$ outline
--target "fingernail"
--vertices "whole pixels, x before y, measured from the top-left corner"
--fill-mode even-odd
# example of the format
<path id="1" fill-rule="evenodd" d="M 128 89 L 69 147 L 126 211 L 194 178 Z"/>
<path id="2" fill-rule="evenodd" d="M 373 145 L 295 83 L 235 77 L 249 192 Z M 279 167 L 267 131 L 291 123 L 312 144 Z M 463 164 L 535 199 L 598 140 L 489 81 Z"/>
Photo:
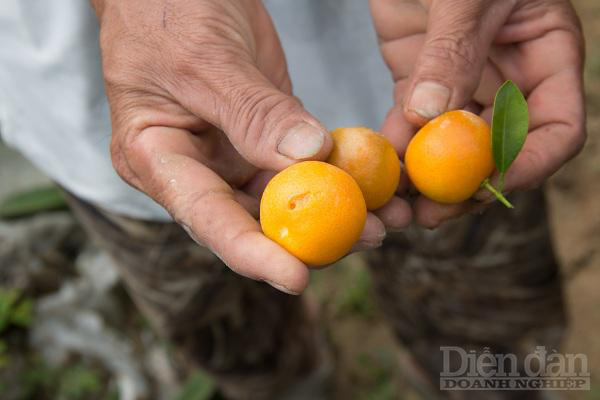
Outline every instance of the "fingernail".
<path id="1" fill-rule="evenodd" d="M 287 294 L 294 295 L 299 295 L 300 293 L 293 291 L 289 289 L 282 285 L 272 282 L 268 280 L 264 280 L 266 283 L 278 290 L 283 292 Z"/>
<path id="2" fill-rule="evenodd" d="M 356 252 L 360 252 L 364 251 L 371 250 L 381 247 L 382 243 L 381 242 L 376 244 L 370 243 L 361 242 L 357 242 L 353 247 L 350 252 L 352 253 Z"/>
<path id="3" fill-rule="evenodd" d="M 354 246 L 352 247 L 351 252 L 359 252 L 368 250 L 372 250 L 381 247 L 383 243 L 383 240 L 379 241 L 360 241 L 356 242 Z"/>
<path id="4" fill-rule="evenodd" d="M 413 92 L 408 108 L 408 110 L 413 112 L 426 119 L 432 119 L 447 111 L 448 105 L 450 98 L 450 90 L 446 87 L 438 83 L 430 81 L 426 81 L 417 84 Z"/>
<path id="5" fill-rule="evenodd" d="M 282 139 L 278 146 L 278 152 L 283 155 L 298 160 L 314 157 L 321 149 L 324 143 L 324 138 L 325 132 L 318 128 L 307 123 L 301 123 L 290 130 Z"/>

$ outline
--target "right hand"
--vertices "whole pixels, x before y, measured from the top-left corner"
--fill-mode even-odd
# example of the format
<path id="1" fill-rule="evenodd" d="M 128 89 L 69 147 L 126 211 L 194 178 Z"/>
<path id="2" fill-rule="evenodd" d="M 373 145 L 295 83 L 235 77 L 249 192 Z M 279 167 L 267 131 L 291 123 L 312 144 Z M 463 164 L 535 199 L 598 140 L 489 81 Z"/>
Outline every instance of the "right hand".
<path id="1" fill-rule="evenodd" d="M 522 150 L 506 174 L 504 192 L 531 190 L 540 185 L 582 149 L 586 138 L 583 79 L 584 43 L 579 21 L 570 0 L 370 0 L 371 9 L 383 56 L 392 73 L 395 84 L 395 105 L 389 113 L 382 130 L 394 144 L 401 156 L 419 126 L 447 111 L 466 108 L 491 121 L 496 90 L 509 78 L 522 89 L 528 101 L 530 116 L 530 130 Z M 480 211 L 495 198 L 486 190 L 481 189 L 473 198 L 458 204 L 442 204 L 419 195 L 413 203 L 415 221 L 424 227 L 435 228 L 449 219 L 456 218 L 467 212 Z M 497 173 L 490 178 L 495 181 Z"/>
<path id="2" fill-rule="evenodd" d="M 113 130 L 111 149 L 114 167 L 123 179 L 161 204 L 195 241 L 211 250 L 236 272 L 253 279 L 262 280 L 283 291 L 296 294 L 302 292 L 308 282 L 308 270 L 303 263 L 263 235 L 257 221 L 260 192 L 272 174 L 300 160 L 325 159 L 331 150 L 332 139 L 322 124 L 305 110 L 299 100 L 291 95 L 291 85 L 282 49 L 268 13 L 259 0 L 205 0 L 196 2 L 155 0 L 95 0 L 94 4 L 101 28 L 100 37 L 107 97 L 110 105 Z M 361 238 L 362 248 L 379 244 L 385 229 L 381 221 L 371 214 Z M 395 214 L 398 219 L 407 220 L 403 203 Z"/>

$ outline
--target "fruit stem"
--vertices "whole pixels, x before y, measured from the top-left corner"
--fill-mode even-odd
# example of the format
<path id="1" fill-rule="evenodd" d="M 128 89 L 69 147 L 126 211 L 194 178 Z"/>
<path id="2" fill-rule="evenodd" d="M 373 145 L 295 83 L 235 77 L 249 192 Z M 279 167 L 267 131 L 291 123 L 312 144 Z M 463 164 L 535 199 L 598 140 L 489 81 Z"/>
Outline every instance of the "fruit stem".
<path id="1" fill-rule="evenodd" d="M 492 186 L 488 179 L 487 179 L 482 183 L 482 187 L 483 187 L 489 191 L 504 205 L 508 208 L 510 208 L 511 209 L 515 207 L 506 199 L 502 193 Z"/>

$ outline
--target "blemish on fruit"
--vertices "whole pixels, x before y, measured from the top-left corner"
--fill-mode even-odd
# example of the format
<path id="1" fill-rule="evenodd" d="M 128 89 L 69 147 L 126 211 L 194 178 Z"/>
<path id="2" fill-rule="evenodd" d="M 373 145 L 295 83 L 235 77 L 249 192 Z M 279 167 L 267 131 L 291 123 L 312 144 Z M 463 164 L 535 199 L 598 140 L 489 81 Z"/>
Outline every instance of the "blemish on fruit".
<path id="1" fill-rule="evenodd" d="M 288 204 L 288 208 L 291 210 L 295 210 L 295 209 L 304 207 L 307 203 L 311 197 L 311 193 L 309 192 L 305 192 L 294 196 L 289 200 Z"/>

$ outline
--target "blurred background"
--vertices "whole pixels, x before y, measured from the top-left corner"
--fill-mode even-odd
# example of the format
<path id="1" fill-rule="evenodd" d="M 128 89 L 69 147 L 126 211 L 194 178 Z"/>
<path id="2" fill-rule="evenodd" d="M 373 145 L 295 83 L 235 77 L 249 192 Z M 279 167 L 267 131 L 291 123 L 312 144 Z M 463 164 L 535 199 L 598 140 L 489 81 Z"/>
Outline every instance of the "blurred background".
<path id="1" fill-rule="evenodd" d="M 169 364 L 169 344 L 159 340 L 136 310 L 120 285 L 110 260 L 89 241 L 66 208 L 60 194 L 50 181 L 20 156 L 0 143 L 0 399 L 123 399 L 155 393 L 166 399 L 214 399 L 219 397 L 211 380 L 198 371 L 182 386 L 176 384 L 176 373 Z M 562 352 L 587 354 L 592 374 L 592 391 L 574 392 L 564 398 L 591 400 L 600 398 L 600 218 L 600 48 L 600 0 L 576 0 L 575 4 L 582 19 L 587 40 L 586 88 L 588 103 L 588 142 L 582 153 L 552 178 L 547 185 L 554 242 L 565 280 L 570 329 Z M 343 265 L 315 273 L 310 289 L 323 306 L 323 322 L 337 358 L 336 399 L 422 399 L 410 371 L 403 370 L 405 353 L 396 343 L 373 298 L 371 280 L 359 254 L 342 260 Z"/>

